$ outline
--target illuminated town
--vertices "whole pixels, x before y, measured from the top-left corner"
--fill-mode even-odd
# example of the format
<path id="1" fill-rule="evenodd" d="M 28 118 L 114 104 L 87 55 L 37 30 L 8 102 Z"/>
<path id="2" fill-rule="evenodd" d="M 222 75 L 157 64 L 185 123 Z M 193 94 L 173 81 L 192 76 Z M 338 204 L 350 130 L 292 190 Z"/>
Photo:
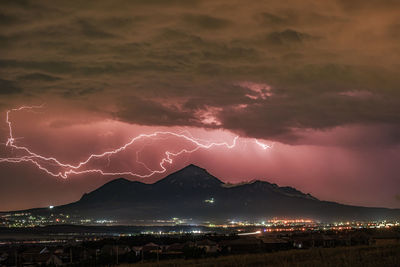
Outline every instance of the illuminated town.
<path id="1" fill-rule="evenodd" d="M 258 227 L 265 232 L 302 231 L 325 230 L 338 230 L 388 228 L 400 226 L 400 222 L 384 220 L 378 221 L 341 221 L 325 223 L 309 219 L 285 219 L 275 218 L 263 221 L 245 221 L 227 220 L 226 223 L 201 222 L 195 223 L 190 219 L 178 218 L 172 218 L 168 220 L 143 220 L 132 222 L 120 222 L 116 220 L 106 219 L 83 218 L 66 214 L 52 214 L 48 216 L 33 215 L 28 212 L 19 212 L 15 213 L 3 213 L 0 217 L 0 225 L 7 228 L 20 227 L 39 227 L 49 225 L 104 225 L 108 226 L 127 225 L 134 225 L 175 226 L 180 225 L 197 226 L 201 226 L 209 228 L 234 228 L 241 232 L 241 227 Z"/>
<path id="2" fill-rule="evenodd" d="M 173 218 L 166 220 L 141 221 L 144 225 L 129 226 L 122 225 L 117 221 L 106 219 L 83 219 L 64 214 L 53 214 L 49 217 L 35 216 L 28 212 L 21 213 L 10 213 L 1 215 L 0 239 L 0 262 L 7 266 L 11 266 L 19 264 L 38 266 L 42 264 L 62 266 L 68 264 L 96 264 L 105 265 L 110 264 L 133 263 L 160 260 L 205 258 L 228 255 L 241 255 L 247 253 L 275 252 L 290 250 L 308 251 L 307 249 L 343 247 L 376 246 L 400 243 L 400 223 L 396 221 L 374 221 L 366 222 L 350 221 L 330 223 L 323 223 L 308 219 L 297 219 L 275 218 L 259 222 L 229 220 L 224 224 L 206 222 L 199 224 L 191 224 L 189 219 Z"/>

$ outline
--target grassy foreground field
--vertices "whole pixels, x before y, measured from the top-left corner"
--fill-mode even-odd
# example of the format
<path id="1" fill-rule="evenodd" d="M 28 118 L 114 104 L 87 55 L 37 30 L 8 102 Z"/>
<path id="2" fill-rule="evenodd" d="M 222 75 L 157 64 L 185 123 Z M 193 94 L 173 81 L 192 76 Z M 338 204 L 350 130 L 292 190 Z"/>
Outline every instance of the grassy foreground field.
<path id="1" fill-rule="evenodd" d="M 259 254 L 252 254 L 228 256 L 224 256 L 216 258 L 208 258 L 196 260 L 177 260 L 154 262 L 147 262 L 130 265 L 120 265 L 125 267 L 130 266 L 166 266 L 170 267 L 183 266 L 197 266 L 201 267 L 212 266 L 222 266 L 226 267 L 235 266 L 293 266 L 309 267 L 311 266 L 320 267 L 336 266 L 367 267 L 377 266 L 394 267 L 400 267 L 400 244 L 395 245 L 377 246 L 345 247 L 302 250 L 294 250 L 271 253 Z"/>

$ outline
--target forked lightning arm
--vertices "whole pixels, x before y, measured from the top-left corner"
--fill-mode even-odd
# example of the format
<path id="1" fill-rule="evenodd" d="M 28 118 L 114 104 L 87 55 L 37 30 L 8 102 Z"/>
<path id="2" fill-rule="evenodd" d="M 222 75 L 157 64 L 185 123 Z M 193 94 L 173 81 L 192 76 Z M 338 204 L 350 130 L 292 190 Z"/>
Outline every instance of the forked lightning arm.
<path id="1" fill-rule="evenodd" d="M 65 178 L 72 174 L 99 173 L 103 175 L 126 175 L 144 178 L 157 174 L 163 173 L 167 171 L 165 165 L 166 163 L 173 164 L 173 158 L 185 153 L 192 153 L 200 149 L 209 149 L 218 146 L 223 146 L 229 149 L 235 148 L 239 136 L 234 137 L 232 144 L 225 142 L 215 143 L 217 142 L 207 142 L 207 144 L 199 142 L 200 140 L 187 135 L 166 131 L 157 131 L 151 134 L 141 134 L 133 138 L 127 143 L 113 150 L 107 151 L 100 154 L 91 154 L 86 160 L 82 161 L 75 165 L 61 162 L 54 157 L 47 157 L 36 153 L 24 146 L 20 146 L 15 143 L 12 124 L 10 117 L 11 112 L 41 108 L 43 106 L 24 106 L 17 108 L 6 111 L 6 121 L 9 131 L 9 135 L 5 146 L 15 150 L 22 151 L 27 155 L 15 157 L 0 158 L 0 162 L 8 162 L 13 163 L 30 162 L 51 176 Z M 183 149 L 178 152 L 165 151 L 164 156 L 159 162 L 160 170 L 152 170 L 144 165 L 149 172 L 146 174 L 135 173 L 130 171 L 120 172 L 108 172 L 101 169 L 84 169 L 92 159 L 98 159 L 111 156 L 125 150 L 136 142 L 143 139 L 160 137 L 161 136 L 175 137 L 189 142 L 196 146 L 192 149 Z M 63 169 L 63 171 L 56 172 L 52 171 L 41 162 L 46 162 L 51 165 L 59 167 Z M 271 148 L 271 146 L 262 143 L 255 139 L 255 143 L 263 149 Z M 145 163 L 137 162 L 143 165 Z"/>

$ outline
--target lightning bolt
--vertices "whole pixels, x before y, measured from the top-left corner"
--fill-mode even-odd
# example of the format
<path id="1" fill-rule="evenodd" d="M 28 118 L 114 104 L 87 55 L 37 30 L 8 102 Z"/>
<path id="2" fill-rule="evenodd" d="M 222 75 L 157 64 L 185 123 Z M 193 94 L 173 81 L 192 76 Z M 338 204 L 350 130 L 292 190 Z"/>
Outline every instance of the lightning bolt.
<path id="1" fill-rule="evenodd" d="M 255 143 L 263 149 L 265 150 L 273 148 L 274 144 L 273 142 L 272 145 L 265 144 L 261 142 L 256 139 L 254 139 Z"/>
<path id="2" fill-rule="evenodd" d="M 76 175 L 80 174 L 97 173 L 112 176 L 116 175 L 121 176 L 132 176 L 142 178 L 150 177 L 156 174 L 164 173 L 167 171 L 166 164 L 173 164 L 173 159 L 183 154 L 188 154 L 193 153 L 201 149 L 209 149 L 215 147 L 225 147 L 230 150 L 236 146 L 239 137 L 237 135 L 230 144 L 226 142 L 213 142 L 194 138 L 191 134 L 178 133 L 167 131 L 159 131 L 149 134 L 141 134 L 133 138 L 127 143 L 115 149 L 98 154 L 91 154 L 84 160 L 74 165 L 62 162 L 54 157 L 47 157 L 31 151 L 28 147 L 22 146 L 16 144 L 16 138 L 14 137 L 12 124 L 10 117 L 10 113 L 26 110 L 34 110 L 44 106 L 24 106 L 6 111 L 6 124 L 8 125 L 9 135 L 5 146 L 10 148 L 14 151 L 20 151 L 26 155 L 13 157 L 0 158 L 0 163 L 6 162 L 11 163 L 17 163 L 28 162 L 33 164 L 39 169 L 54 177 L 60 177 L 66 179 L 70 175 L 74 174 Z M 123 151 L 141 140 L 148 139 L 167 139 L 173 137 L 189 142 L 194 145 L 193 149 L 184 148 L 177 152 L 165 151 L 159 163 L 159 169 L 155 170 L 151 169 L 143 162 L 139 161 L 139 154 L 141 150 L 136 152 L 136 162 L 142 165 L 149 173 L 144 174 L 136 173 L 131 171 L 115 172 L 108 172 L 100 168 L 85 168 L 92 160 L 106 158 L 110 165 L 110 157 Z M 255 139 L 255 143 L 265 150 L 272 147 L 262 143 Z M 62 171 L 57 171 L 52 170 L 47 166 L 59 167 Z"/>

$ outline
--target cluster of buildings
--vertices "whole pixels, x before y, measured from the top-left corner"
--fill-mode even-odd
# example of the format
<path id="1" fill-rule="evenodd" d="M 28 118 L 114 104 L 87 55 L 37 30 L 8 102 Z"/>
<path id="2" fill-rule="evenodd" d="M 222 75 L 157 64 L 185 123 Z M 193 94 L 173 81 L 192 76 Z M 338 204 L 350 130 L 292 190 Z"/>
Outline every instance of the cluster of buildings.
<path id="1" fill-rule="evenodd" d="M 130 237 L 100 238 L 96 241 L 84 242 L 69 242 L 49 244 L 37 243 L 0 245 L 0 266 L 65 266 L 73 264 L 88 265 L 110 265 L 122 263 L 131 263 L 149 260 L 158 260 L 180 258 L 198 258 L 202 257 L 248 253 L 258 253 L 294 249 L 322 248 L 329 247 L 382 244 L 400 244 L 400 234 L 398 230 L 385 229 L 363 230 L 302 232 L 260 233 L 245 236 L 231 235 L 184 235 L 172 237 L 168 236 L 153 236 L 145 235 Z"/>
<path id="2" fill-rule="evenodd" d="M 164 220 L 159 219 L 157 220 L 148 220 L 126 221 L 122 222 L 111 219 L 101 218 L 88 218 L 79 216 L 60 213 L 48 213 L 44 215 L 35 214 L 30 212 L 12 212 L 10 213 L 0 213 L 0 227 L 30 227 L 50 225 L 64 224 L 83 225 L 106 225 L 108 226 L 125 224 L 128 225 L 173 225 L 190 224 L 193 222 L 187 219 L 175 218 Z M 48 207 L 51 211 L 52 206 Z"/>
<path id="3" fill-rule="evenodd" d="M 236 228 L 254 226 L 263 228 L 264 232 L 282 232 L 287 231 L 291 232 L 298 231 L 308 231 L 312 230 L 316 231 L 323 230 L 336 230 L 334 231 L 357 229 L 372 229 L 387 228 L 396 227 L 400 226 L 400 222 L 398 221 L 378 220 L 380 221 L 352 221 L 326 222 L 319 222 L 314 220 L 308 219 L 281 219 L 275 218 L 270 220 L 259 222 L 254 223 L 245 221 L 232 221 L 227 225 L 222 225 L 222 227 L 238 227 Z"/>
<path id="4" fill-rule="evenodd" d="M 51 214 L 47 216 L 43 215 L 36 215 L 29 212 L 17 212 L 13 213 L 6 213 L 0 214 L 0 226 L 7 227 L 31 227 L 47 225 L 62 224 L 85 224 L 93 222 L 87 219 L 74 218 L 69 215 L 65 214 Z"/>
<path id="5" fill-rule="evenodd" d="M 357 229 L 380 228 L 387 228 L 400 226 L 400 222 L 383 220 L 377 221 L 346 221 L 329 223 L 321 222 L 309 219 L 286 219 L 278 218 L 262 221 L 251 221 L 229 220 L 224 223 L 201 222 L 195 223 L 190 219 L 174 218 L 166 220 L 139 221 L 131 222 L 124 222 L 108 219 L 83 218 L 66 214 L 50 213 L 47 215 L 36 215 L 29 212 L 17 212 L 13 213 L 6 213 L 0 214 L 0 227 L 30 227 L 61 224 L 84 225 L 105 225 L 109 226 L 125 224 L 126 225 L 163 225 L 167 226 L 180 225 L 196 225 L 211 228 L 234 228 L 239 229 L 243 227 L 261 227 L 270 232 L 289 231 L 327 230 L 340 230 Z"/>

